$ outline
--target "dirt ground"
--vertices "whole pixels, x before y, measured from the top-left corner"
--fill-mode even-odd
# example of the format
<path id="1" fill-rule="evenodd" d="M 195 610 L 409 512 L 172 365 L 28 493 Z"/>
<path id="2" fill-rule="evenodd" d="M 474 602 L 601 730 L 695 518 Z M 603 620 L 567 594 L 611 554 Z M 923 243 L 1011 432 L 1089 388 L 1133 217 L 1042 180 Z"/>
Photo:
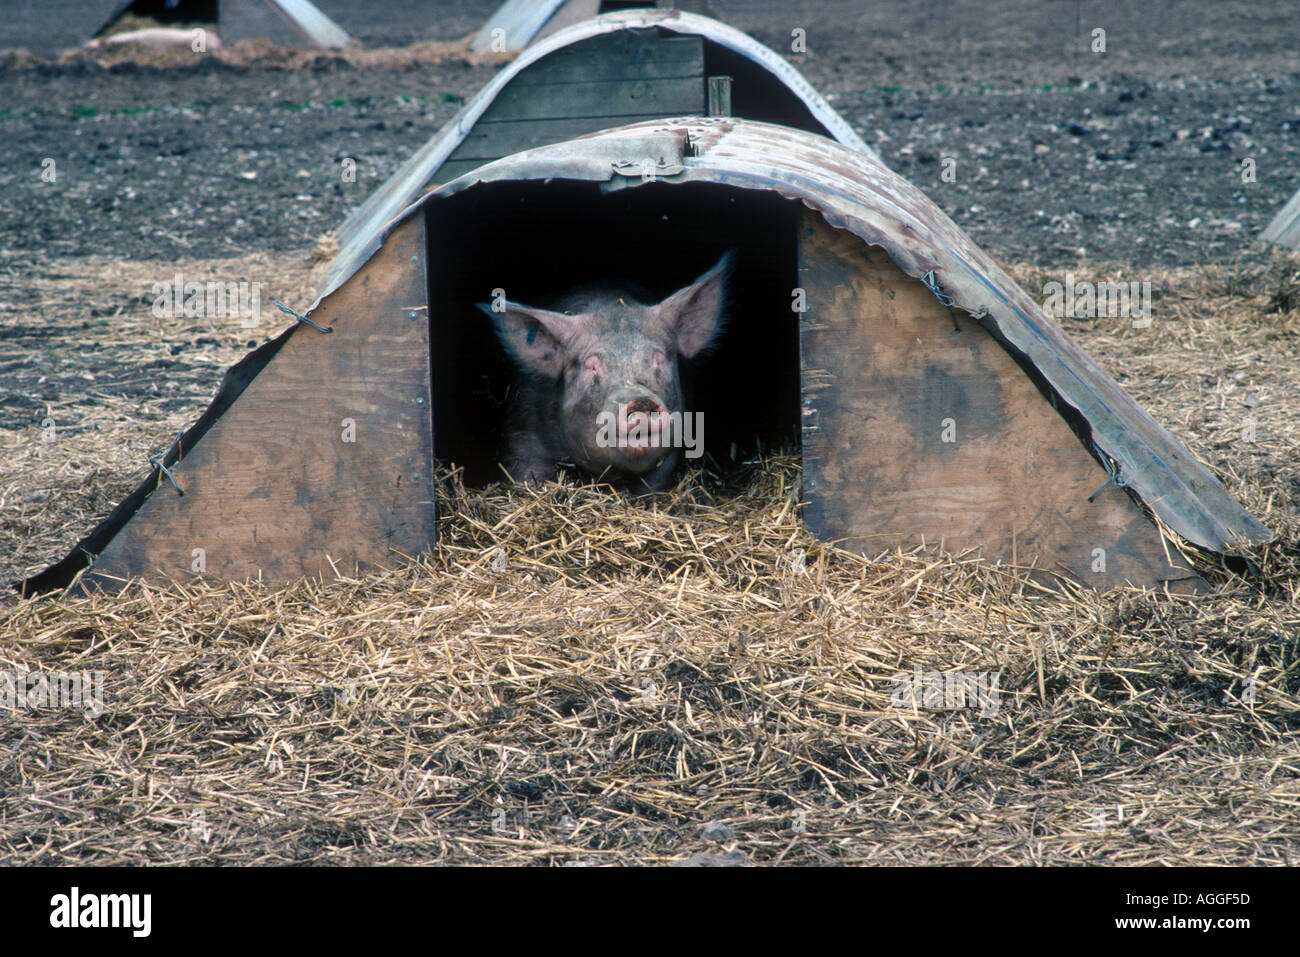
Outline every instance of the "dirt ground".
<path id="1" fill-rule="evenodd" d="M 717 4 L 733 24 L 787 53 L 792 29 L 806 30 L 808 52 L 787 55 L 892 167 L 918 184 L 983 246 L 1011 260 L 1048 264 L 1108 262 L 1168 265 L 1231 261 L 1300 184 L 1300 90 L 1286 3 L 1168 3 L 1157 13 L 1128 4 L 996 3 L 993 18 L 978 4 L 831 4 Z M 131 258 L 216 257 L 269 249 L 296 250 L 336 224 L 492 76 L 497 63 L 427 57 L 395 69 L 354 67 L 340 55 L 299 57 L 300 69 L 287 69 L 272 57 L 247 63 L 186 56 L 174 67 L 140 66 L 113 56 L 24 66 L 0 72 L 0 123 L 11 160 L 0 172 L 0 250 L 7 259 L 91 255 L 109 250 Z M 1094 54 L 1084 46 L 1094 22 L 1107 30 L 1107 52 Z M 42 160 L 56 158 L 61 176 L 54 184 L 41 181 Z M 356 182 L 342 183 L 338 164 L 347 156 L 357 161 Z M 1256 182 L 1241 182 L 1241 163 L 1255 159 Z M 940 176 L 947 156 L 957 160 L 953 183 Z"/>
<path id="2" fill-rule="evenodd" d="M 0 666 L 105 669 L 117 703 L 102 718 L 34 711 L 0 724 L 0 863 L 32 862 L 1041 863 L 1296 863 L 1300 858 L 1300 674 L 1300 265 L 1252 239 L 1300 184 L 1300 31 L 1288 2 L 769 2 L 712 2 L 719 16 L 785 54 L 892 167 L 918 185 L 1032 292 L 1066 275 L 1152 280 L 1156 328 L 1147 336 L 1100 321 L 1067 321 L 1079 342 L 1278 534 L 1279 543 L 1249 554 L 1252 569 L 1201 567 L 1212 591 L 1192 601 L 1134 593 L 1050 595 L 959 556 L 852 557 L 807 538 L 790 509 L 798 461 L 777 455 L 733 487 L 694 476 L 661 509 L 561 487 L 533 502 L 446 486 L 447 538 L 427 563 L 362 581 L 272 589 L 140 590 L 119 598 L 0 601 Z M 453 49 L 497 3 L 442 3 L 428 24 L 408 2 L 373 17 L 340 0 L 320 5 L 367 46 L 351 55 L 277 51 L 250 45 L 215 56 L 17 52 L 34 21 L 13 14 L 0 34 L 0 308 L 0 580 L 15 580 L 57 559 L 147 474 L 147 461 L 207 406 L 224 369 L 283 325 L 152 317 L 152 284 L 173 276 L 264 282 L 263 298 L 310 304 L 324 236 L 491 77 L 502 61 Z M 1000 671 L 1008 697 L 999 718 L 890 710 L 890 676 L 912 667 Z M 737 559 L 719 529 L 731 522 L 753 537 Z M 567 539 L 563 515 L 588 514 L 587 539 Z M 809 576 L 791 577 L 791 548 L 804 549 Z M 703 541 L 697 553 L 674 544 L 685 527 Z M 808 52 L 791 52 L 791 30 L 805 30 Z M 1096 27 L 1106 29 L 1106 52 L 1088 49 Z M 345 158 L 358 163 L 354 184 L 338 176 Z M 507 572 L 490 571 L 499 548 L 511 557 Z"/>

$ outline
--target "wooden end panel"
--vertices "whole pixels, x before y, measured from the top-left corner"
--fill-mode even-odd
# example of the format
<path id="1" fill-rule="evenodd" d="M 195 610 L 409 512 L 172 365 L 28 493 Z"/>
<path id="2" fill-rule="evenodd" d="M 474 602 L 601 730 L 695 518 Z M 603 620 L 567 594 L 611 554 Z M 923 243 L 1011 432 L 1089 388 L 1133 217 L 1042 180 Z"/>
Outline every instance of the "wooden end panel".
<path id="1" fill-rule="evenodd" d="M 1131 584 L 1186 590 L 1201 583 L 1174 548 L 1169 563 L 1157 529 L 1125 492 L 1110 486 L 1091 503 L 1087 499 L 1108 476 L 1024 371 L 984 327 L 960 310 L 947 310 L 923 284 L 900 271 L 881 248 L 869 246 L 810 211 L 803 214 L 800 229 L 800 285 L 806 292 L 808 309 L 800 318 L 805 518 L 809 531 L 865 554 L 926 543 L 958 551 L 977 546 L 984 557 L 1069 575 L 1097 587 Z"/>
<path id="2" fill-rule="evenodd" d="M 443 184 L 488 162 L 529 149 L 565 141 L 606 129 L 666 116 L 705 115 L 707 105 L 703 37 L 661 36 L 658 30 L 624 30 L 594 37 L 556 51 L 525 69 L 503 89 L 434 176 Z"/>
<path id="3" fill-rule="evenodd" d="M 704 38 L 700 36 L 661 34 L 657 28 L 635 30 L 623 29 L 590 37 L 552 52 L 529 66 L 511 80 L 510 87 L 537 86 L 555 87 L 564 84 L 616 80 L 650 80 L 685 77 L 702 77 L 704 73 Z M 547 34 L 551 24 L 565 11 L 561 9 L 547 25 Z"/>
<path id="4" fill-rule="evenodd" d="M 185 494 L 180 495 L 164 481 L 104 550 L 86 576 L 87 584 L 112 588 L 120 578 L 239 580 L 258 577 L 275 584 L 315 575 L 349 574 L 365 566 L 391 565 L 400 554 L 415 555 L 429 548 L 436 534 L 424 216 L 415 216 L 397 228 L 366 266 L 314 310 L 312 320 L 335 331 L 328 335 L 300 323 L 275 357 L 173 471 Z"/>
<path id="5" fill-rule="evenodd" d="M 485 113 L 481 122 L 639 115 L 664 116 L 701 115 L 704 107 L 704 77 L 699 76 L 650 79 L 599 80 L 543 86 L 508 85 Z"/>

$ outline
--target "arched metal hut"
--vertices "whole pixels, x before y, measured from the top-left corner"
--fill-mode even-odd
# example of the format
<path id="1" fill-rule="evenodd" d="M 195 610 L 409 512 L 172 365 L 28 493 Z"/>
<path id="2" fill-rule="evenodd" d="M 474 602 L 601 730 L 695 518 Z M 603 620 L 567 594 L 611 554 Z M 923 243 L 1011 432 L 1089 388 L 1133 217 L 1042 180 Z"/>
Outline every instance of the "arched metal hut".
<path id="1" fill-rule="evenodd" d="M 720 462 L 738 436 L 798 434 L 802 443 L 806 526 L 817 535 L 869 553 L 928 541 L 1103 586 L 1126 582 L 1186 590 L 1199 581 L 1175 548 L 1167 549 L 1144 508 L 1195 546 L 1219 552 L 1272 537 L 1208 470 L 1143 410 L 923 193 L 869 156 L 809 133 L 746 120 L 684 118 L 631 125 L 506 157 L 436 189 L 394 219 L 372 256 L 313 308 L 309 317 L 331 334 L 299 323 L 233 368 L 212 407 L 163 459 L 181 495 L 156 472 L 63 562 L 27 583 L 28 589 L 56 586 L 93 559 L 86 581 L 109 587 L 125 576 L 285 580 L 384 565 L 427 548 L 435 537 L 434 460 L 447 457 L 490 476 L 500 415 L 490 396 L 504 386 L 500 351 L 475 304 L 502 286 L 518 299 L 593 277 L 617 275 L 666 292 L 698 273 L 724 248 L 738 249 L 732 321 L 709 366 L 701 370 L 697 409 L 707 416 L 706 445 Z M 340 439 L 350 422 L 355 442 Z"/>
<path id="2" fill-rule="evenodd" d="M 383 227 L 431 185 L 446 182 L 503 156 L 637 121 L 673 116 L 721 114 L 776 123 L 817 133 L 874 157 L 874 152 L 798 72 L 780 56 L 742 32 L 716 20 L 679 10 L 636 9 L 610 13 L 574 24 L 536 43 L 500 71 L 475 97 L 346 218 L 336 234 L 340 250 L 324 281 L 323 292 L 333 288 L 371 254 Z"/>

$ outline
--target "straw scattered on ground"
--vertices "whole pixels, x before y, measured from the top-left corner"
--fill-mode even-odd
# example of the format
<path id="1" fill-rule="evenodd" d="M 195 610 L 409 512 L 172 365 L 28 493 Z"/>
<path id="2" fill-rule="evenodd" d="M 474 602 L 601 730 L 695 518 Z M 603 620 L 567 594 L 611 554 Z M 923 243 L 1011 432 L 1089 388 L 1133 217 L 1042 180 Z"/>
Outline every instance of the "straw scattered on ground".
<path id="1" fill-rule="evenodd" d="M 1297 463 L 1300 320 L 1285 259 L 1262 269 L 1186 270 L 1154 277 L 1154 327 L 1143 331 L 1117 320 L 1067 321 L 1069 330 L 1280 536 L 1248 553 L 1252 573 L 1197 559 L 1211 591 L 1193 598 L 1046 588 L 969 556 L 917 552 L 856 556 L 810 538 L 798 519 L 798 455 L 784 451 L 755 458 L 735 474 L 691 473 L 670 494 L 635 500 L 569 482 L 536 489 L 466 489 L 444 468 L 440 485 L 440 543 L 428 558 L 364 577 L 275 588 L 254 584 L 133 586 L 121 595 L 5 602 L 0 607 L 0 670 L 102 671 L 104 713 L 48 708 L 8 711 L 0 725 L 0 861 L 11 863 L 936 863 L 1296 864 L 1299 860 L 1300 468 Z M 37 422 L 2 432 L 0 551 L 11 574 L 54 560 L 143 474 L 145 450 L 159 451 L 204 402 L 176 408 L 146 394 L 114 407 L 87 385 L 59 414 L 84 428 L 42 444 Z M 897 676 L 916 672 L 997 674 L 997 707 L 916 708 L 897 700 Z M 180 322 L 133 334 L 148 305 L 126 301 L 113 319 L 115 359 L 127 364 L 166 344 L 191 357 L 193 329 Z M 79 265 L 41 291 L 49 321 L 76 327 L 89 302 L 112 304 L 110 279 Z M 214 327 L 212 361 L 176 370 L 180 388 L 215 387 L 220 367 L 243 351 L 237 331 Z M 268 268 L 309 301 L 312 264 L 298 261 Z M 1048 278 L 1028 266 L 1011 271 L 1032 292 Z M 47 341 L 51 356 L 85 347 L 84 341 Z"/>

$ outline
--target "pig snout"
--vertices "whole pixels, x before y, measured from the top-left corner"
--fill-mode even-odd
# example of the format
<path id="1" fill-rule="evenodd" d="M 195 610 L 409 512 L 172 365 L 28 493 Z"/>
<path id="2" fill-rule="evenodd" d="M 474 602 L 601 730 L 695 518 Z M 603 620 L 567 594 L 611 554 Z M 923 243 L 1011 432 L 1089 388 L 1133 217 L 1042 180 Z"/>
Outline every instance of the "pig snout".
<path id="1" fill-rule="evenodd" d="M 660 461 L 671 438 L 669 430 L 669 415 L 664 401 L 654 393 L 642 388 L 616 393 L 609 398 L 610 411 L 616 415 L 618 441 L 617 456 L 629 470 L 639 472 L 647 470 Z"/>

